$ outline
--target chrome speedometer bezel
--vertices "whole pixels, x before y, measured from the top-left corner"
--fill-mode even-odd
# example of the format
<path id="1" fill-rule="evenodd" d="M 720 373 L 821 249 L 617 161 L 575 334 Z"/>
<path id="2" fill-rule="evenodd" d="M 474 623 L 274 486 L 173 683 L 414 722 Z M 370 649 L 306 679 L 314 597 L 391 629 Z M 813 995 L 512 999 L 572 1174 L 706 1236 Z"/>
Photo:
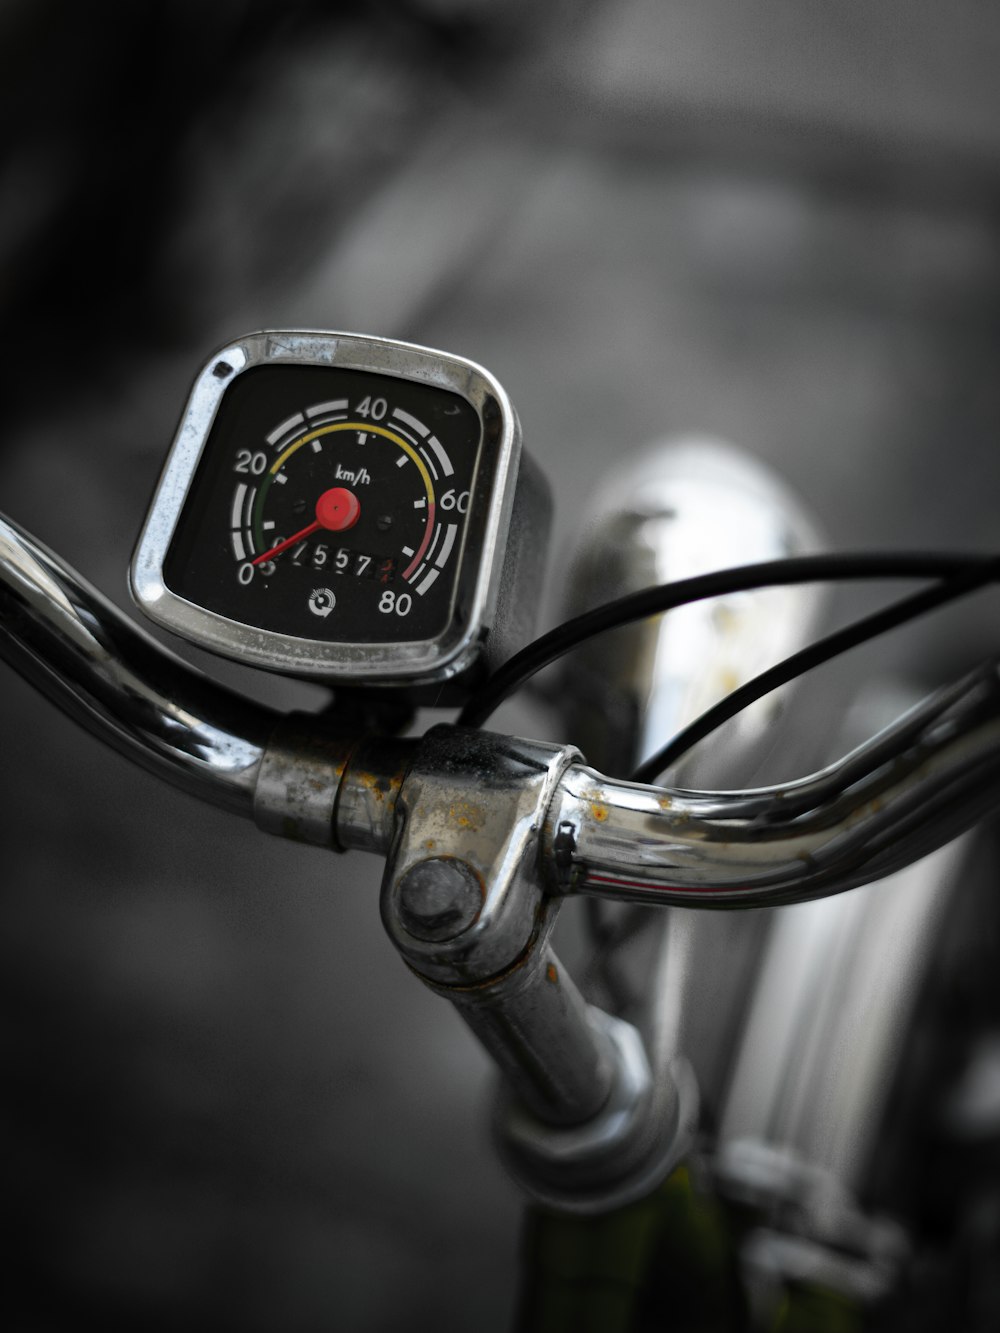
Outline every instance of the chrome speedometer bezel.
<path id="1" fill-rule="evenodd" d="M 207 362 L 195 382 L 165 464 L 131 564 L 130 586 L 138 606 L 156 623 L 203 648 L 250 665 L 297 676 L 345 684 L 425 684 L 444 681 L 469 670 L 483 654 L 495 618 L 502 564 L 521 452 L 521 436 L 516 414 L 503 388 L 487 370 L 467 359 L 413 344 L 358 334 L 309 330 L 266 330 L 248 334 L 219 349 Z M 336 643 L 299 637 L 246 625 L 180 597 L 165 583 L 164 563 L 222 401 L 236 379 L 254 367 L 280 364 L 352 369 L 428 384 L 461 395 L 479 416 L 481 440 L 446 627 L 432 638 L 384 643 Z"/>

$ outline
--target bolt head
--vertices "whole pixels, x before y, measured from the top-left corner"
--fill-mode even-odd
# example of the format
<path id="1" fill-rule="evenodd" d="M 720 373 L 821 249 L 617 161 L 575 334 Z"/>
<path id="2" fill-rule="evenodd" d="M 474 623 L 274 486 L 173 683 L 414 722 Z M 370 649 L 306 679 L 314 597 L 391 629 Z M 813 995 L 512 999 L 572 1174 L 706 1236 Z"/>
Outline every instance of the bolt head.
<path id="1" fill-rule="evenodd" d="M 454 938 L 473 924 L 480 912 L 484 896 L 484 887 L 474 869 L 461 859 L 453 857 L 434 857 L 417 863 L 408 869 L 397 885 L 397 905 L 400 922 L 409 934 L 418 939 L 430 942 L 441 942 Z"/>

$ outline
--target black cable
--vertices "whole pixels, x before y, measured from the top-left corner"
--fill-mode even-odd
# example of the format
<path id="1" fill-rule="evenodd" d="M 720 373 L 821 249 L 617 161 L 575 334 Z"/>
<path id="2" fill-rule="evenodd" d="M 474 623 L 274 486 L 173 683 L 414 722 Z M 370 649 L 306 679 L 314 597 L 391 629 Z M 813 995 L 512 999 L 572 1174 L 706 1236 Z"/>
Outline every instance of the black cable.
<path id="1" fill-rule="evenodd" d="M 765 671 L 731 693 L 684 728 L 667 744 L 641 764 L 631 776 L 631 781 L 651 783 L 695 744 L 759 698 L 802 674 L 852 648 L 1000 578 L 1000 559 L 990 558 L 968 566 L 963 573 L 892 604 L 829 635 Z"/>
<path id="2" fill-rule="evenodd" d="M 593 635 L 696 601 L 764 587 L 814 582 L 868 579 L 942 579 L 997 565 L 994 558 L 947 554 L 929 555 L 925 553 L 826 555 L 795 557 L 727 569 L 642 590 L 580 615 L 535 640 L 496 671 L 464 706 L 457 720 L 459 725 L 481 727 L 498 705 L 532 676 Z M 981 582 L 991 581 L 992 573 Z"/>

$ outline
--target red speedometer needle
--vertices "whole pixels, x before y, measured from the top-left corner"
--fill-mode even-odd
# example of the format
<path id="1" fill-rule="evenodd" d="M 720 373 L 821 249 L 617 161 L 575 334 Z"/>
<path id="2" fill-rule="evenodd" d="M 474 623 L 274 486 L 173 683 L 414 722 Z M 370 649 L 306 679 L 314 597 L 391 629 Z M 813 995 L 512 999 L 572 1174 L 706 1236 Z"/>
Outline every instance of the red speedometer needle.
<path id="1" fill-rule="evenodd" d="M 291 537 L 285 539 L 252 560 L 251 564 L 255 566 L 274 558 L 320 529 L 332 531 L 345 531 L 354 526 L 358 520 L 361 511 L 359 499 L 347 488 L 335 487 L 324 492 L 316 502 L 314 521 Z"/>
<path id="2" fill-rule="evenodd" d="M 277 544 L 269 550 L 251 560 L 252 565 L 256 566 L 273 558 L 318 530 L 321 526 L 318 521 L 314 521 L 299 532 Z"/>

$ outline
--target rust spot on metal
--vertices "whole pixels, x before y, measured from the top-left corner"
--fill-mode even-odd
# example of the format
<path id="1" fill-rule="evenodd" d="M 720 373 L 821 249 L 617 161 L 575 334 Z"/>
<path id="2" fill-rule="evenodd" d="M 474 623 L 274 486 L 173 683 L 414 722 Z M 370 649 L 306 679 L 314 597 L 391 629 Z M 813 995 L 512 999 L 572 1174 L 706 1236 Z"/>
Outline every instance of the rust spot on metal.
<path id="1" fill-rule="evenodd" d="M 607 806 L 601 802 L 591 801 L 590 806 L 591 814 L 595 821 L 602 823 L 606 821 L 609 817 L 609 811 Z"/>
<path id="2" fill-rule="evenodd" d="M 405 774 L 402 769 L 388 776 L 382 773 L 377 773 L 367 769 L 358 768 L 351 775 L 353 781 L 368 792 L 377 803 L 394 802 L 402 786 Z"/>
<path id="3" fill-rule="evenodd" d="M 483 812 L 481 807 L 468 802 L 458 802 L 449 807 L 448 816 L 460 829 L 477 832 L 483 820 Z"/>
<path id="4" fill-rule="evenodd" d="M 673 801 L 671 797 L 664 795 L 658 798 L 658 804 L 661 810 L 668 812 L 673 808 Z"/>
<path id="5" fill-rule="evenodd" d="M 546 978 L 549 983 L 554 984 L 558 984 L 558 972 L 556 967 L 553 963 L 549 963 L 546 970 Z"/>
<path id="6" fill-rule="evenodd" d="M 433 850 L 436 845 L 436 841 L 433 839 L 427 839 L 424 843 L 425 848 L 428 850 Z"/>

